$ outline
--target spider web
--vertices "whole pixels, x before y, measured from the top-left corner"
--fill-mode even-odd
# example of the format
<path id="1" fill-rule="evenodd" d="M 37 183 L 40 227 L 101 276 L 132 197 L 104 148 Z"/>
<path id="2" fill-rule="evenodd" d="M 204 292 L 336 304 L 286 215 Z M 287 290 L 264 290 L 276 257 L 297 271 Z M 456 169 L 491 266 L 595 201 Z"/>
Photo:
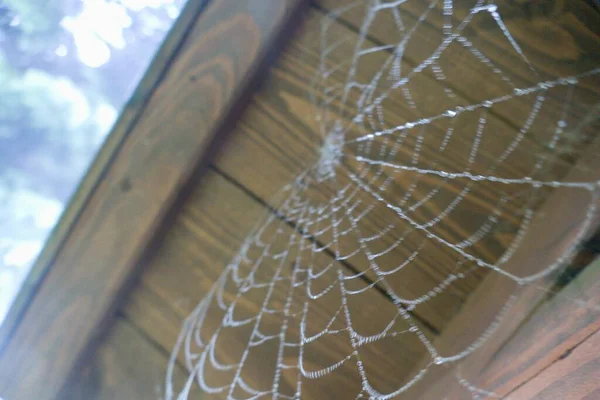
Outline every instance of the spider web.
<path id="1" fill-rule="evenodd" d="M 285 399 L 350 397 L 383 399 L 400 397 L 435 367 L 462 361 L 482 346 L 500 324 L 512 298 L 483 331 L 475 333 L 469 345 L 450 353 L 439 352 L 432 339 L 457 310 L 444 304 L 457 304 L 488 273 L 499 274 L 519 285 L 535 285 L 538 280 L 558 273 L 573 257 L 581 241 L 588 235 L 597 212 L 599 183 L 563 179 L 584 147 L 593 139 L 591 127 L 599 110 L 586 88 L 597 86 L 599 67 L 556 78 L 532 63 L 505 23 L 500 6 L 490 1 L 472 1 L 467 12 L 459 15 L 455 1 L 360 0 L 333 10 L 321 21 L 321 49 L 312 99 L 322 144 L 318 160 L 278 193 L 275 210 L 268 212 L 185 323 L 168 366 L 166 398 L 188 398 L 194 390 L 227 399 Z M 575 191 L 588 199 L 572 243 L 551 264 L 521 273 L 504 268 L 523 243 L 540 206 L 549 194 Z M 518 75 L 495 63 L 468 33 L 473 24 L 485 26 L 499 40 Z M 459 64 L 477 66 L 486 85 L 475 91 L 452 82 L 470 82 Z M 428 43 L 422 42 L 425 27 L 432 18 L 443 19 L 443 33 Z M 181 388 L 173 388 L 173 369 L 178 359 L 185 362 L 190 377 Z M 360 15 L 359 35 L 349 35 L 338 22 Z M 457 381 L 476 397 L 498 397 L 457 376 Z M 386 41 L 372 39 L 383 20 L 397 28 L 386 34 Z M 404 6 L 413 11 L 410 19 Z M 413 371 L 409 375 L 392 371 Z"/>

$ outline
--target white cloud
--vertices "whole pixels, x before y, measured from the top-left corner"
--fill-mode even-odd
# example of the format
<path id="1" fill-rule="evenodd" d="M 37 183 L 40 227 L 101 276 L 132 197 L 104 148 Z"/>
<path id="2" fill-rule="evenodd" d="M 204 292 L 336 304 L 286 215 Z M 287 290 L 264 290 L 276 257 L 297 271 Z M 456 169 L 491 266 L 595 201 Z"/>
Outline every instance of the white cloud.
<path id="1" fill-rule="evenodd" d="M 89 67 L 96 68 L 105 64 L 110 60 L 111 52 L 110 47 L 117 49 L 122 49 L 127 45 L 122 31 L 132 25 L 132 20 L 124 6 L 112 2 L 108 3 L 104 0 L 85 0 L 82 12 L 76 16 L 66 16 L 61 21 L 61 26 L 73 35 L 77 49 L 78 55 L 82 63 Z"/>

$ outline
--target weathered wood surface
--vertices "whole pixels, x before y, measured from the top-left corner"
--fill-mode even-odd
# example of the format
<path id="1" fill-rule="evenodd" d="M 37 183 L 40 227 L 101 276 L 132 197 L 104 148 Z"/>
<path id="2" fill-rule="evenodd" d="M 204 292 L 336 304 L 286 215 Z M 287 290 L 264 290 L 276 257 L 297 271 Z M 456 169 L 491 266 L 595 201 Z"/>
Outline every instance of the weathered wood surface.
<path id="1" fill-rule="evenodd" d="M 573 400 L 578 399 L 592 400 L 600 397 L 600 354 L 598 350 L 600 346 L 600 331 L 596 331 L 593 335 L 578 346 L 563 360 L 557 362 L 509 395 L 511 399 L 562 400 Z"/>
<path id="2" fill-rule="evenodd" d="M 168 359 L 168 354 L 161 349 L 157 348 L 129 321 L 117 316 L 86 365 L 75 373 L 71 380 L 58 397 L 59 399 L 72 400 L 147 399 L 160 399 L 164 390 L 164 367 Z M 184 382 L 187 376 L 182 368 L 176 367 L 175 372 L 175 378 L 180 384 Z"/>
<path id="3" fill-rule="evenodd" d="M 169 352 L 174 345 L 183 321 L 206 294 L 256 223 L 267 211 L 264 206 L 217 173 L 209 173 L 202 180 L 188 199 L 155 255 L 149 262 L 130 298 L 123 309 L 124 314 L 157 344 Z M 387 339 L 361 347 L 360 354 L 370 380 L 374 387 L 385 392 L 400 386 L 410 368 L 426 351 L 415 335 L 409 334 Z M 397 310 L 386 298 L 376 291 L 371 290 L 349 300 L 352 315 L 355 319 L 355 328 L 361 335 L 379 333 L 393 318 Z M 331 398 L 360 393 L 360 380 L 353 359 L 328 376 L 304 382 L 303 395 L 309 398 Z M 329 335 L 305 346 L 304 353 L 305 366 L 308 370 L 333 364 L 353 351 L 347 339 L 342 335 Z M 276 351 L 270 348 L 257 348 L 260 356 L 250 361 L 242 377 L 254 388 L 266 388 L 273 379 Z M 309 308 L 307 331 L 309 335 L 323 328 L 341 305 L 339 297 L 335 293 L 319 300 L 308 300 Z M 248 341 L 247 333 L 242 329 L 228 333 L 224 332 L 217 351 L 217 359 L 227 362 L 234 361 Z M 236 309 L 236 314 L 248 316 L 256 315 L 261 307 L 259 300 L 249 295 Z M 255 279 L 259 282 L 271 280 L 277 264 L 274 260 L 264 259 Z M 263 315 L 261 326 L 268 334 L 280 331 L 282 315 Z M 285 385 L 280 386 L 283 393 L 294 394 L 297 370 L 284 371 Z M 318 268 L 333 261 L 326 253 L 311 258 L 300 260 L 302 268 L 311 264 Z M 299 338 L 299 320 L 290 323 L 286 336 L 289 341 Z M 285 300 L 288 288 L 276 286 L 272 301 L 274 305 Z M 284 224 L 280 226 L 284 238 L 292 236 L 292 229 Z M 218 375 L 208 371 L 207 378 L 211 383 L 218 382 Z M 302 307 L 303 296 L 298 292 L 294 307 Z M 219 326 L 221 318 L 207 322 L 208 326 Z M 226 291 L 225 298 L 235 297 L 236 292 Z M 430 339 L 433 335 L 424 327 L 419 327 Z M 313 288 L 316 292 L 321 283 L 316 278 Z M 402 330 L 403 322 L 394 324 L 394 329 Z M 179 362 L 185 366 L 183 355 L 179 353 Z M 294 356 L 290 355 L 288 362 L 295 363 Z M 354 289 L 364 287 L 366 283 L 360 283 Z"/>
<path id="4" fill-rule="evenodd" d="M 467 348 L 501 315 L 500 325 L 482 347 L 467 358 L 465 362 L 457 366 L 435 368 L 415 390 L 422 399 L 434 398 L 443 394 L 458 399 L 464 388 L 455 384 L 458 375 L 477 387 L 479 373 L 494 374 L 504 369 L 503 363 L 497 363 L 496 355 L 513 336 L 519 327 L 536 308 L 554 282 L 555 274 L 546 275 L 528 284 L 522 285 L 497 273 L 491 273 L 470 297 L 460 312 L 434 344 L 442 356 L 456 354 Z M 519 248 L 503 269 L 518 276 L 529 276 L 541 272 L 561 256 L 584 233 L 583 238 L 591 236 L 599 226 L 598 214 L 587 215 L 591 202 L 599 201 L 585 191 L 558 191 L 547 199 L 531 225 Z M 566 181 L 585 182 L 596 182 L 600 176 L 600 140 L 596 139 L 567 177 Z M 501 311 L 512 296 L 509 312 Z M 427 359 L 419 364 L 417 370 L 431 362 Z M 512 362 L 525 363 L 535 361 L 524 356 L 525 360 Z M 591 224 L 584 232 L 586 220 Z M 572 304 L 571 310 L 577 306 Z M 453 393 L 451 387 L 458 392 Z"/>
<path id="5" fill-rule="evenodd" d="M 78 359 L 97 335 L 101 321 L 108 316 L 116 298 L 130 278 L 139 258 L 186 182 L 199 165 L 208 162 L 205 157 L 215 144 L 215 136 L 220 126 L 236 118 L 231 111 L 236 109 L 244 93 L 264 66 L 263 61 L 294 21 L 298 19 L 298 7 L 306 2 L 270 0 L 249 3 L 220 0 L 212 2 L 196 22 L 132 130 L 127 136 L 78 218 L 31 302 L 10 338 L 0 358 L 0 391 L 4 397 L 15 399 L 50 399 L 55 397 Z"/>

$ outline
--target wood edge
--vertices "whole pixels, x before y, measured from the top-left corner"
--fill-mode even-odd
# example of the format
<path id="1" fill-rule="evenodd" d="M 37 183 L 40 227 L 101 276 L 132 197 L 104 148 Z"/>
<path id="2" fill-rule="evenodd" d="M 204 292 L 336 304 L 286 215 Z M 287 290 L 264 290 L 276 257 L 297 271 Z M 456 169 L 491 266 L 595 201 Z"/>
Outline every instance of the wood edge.
<path id="1" fill-rule="evenodd" d="M 189 0 L 185 5 L 177 20 L 166 36 L 158 51 L 154 56 L 138 85 L 124 107 L 102 146 L 65 207 L 58 222 L 52 230 L 41 252 L 36 259 L 10 307 L 5 319 L 0 324 L 0 354 L 9 341 L 20 320 L 42 282 L 52 267 L 54 261 L 93 194 L 115 156 L 140 117 L 148 101 L 163 79 L 186 37 L 190 32 L 199 16 L 203 12 L 210 0 Z"/>
<path id="2" fill-rule="evenodd" d="M 494 389 L 495 392 L 508 397 L 520 388 L 544 373 L 548 368 L 552 368 L 558 362 L 564 359 L 575 349 L 585 342 L 600 330 L 600 320 L 590 324 L 586 327 L 577 331 L 577 333 L 564 338 L 558 347 L 549 353 L 542 359 L 536 362 L 534 366 L 537 372 L 524 371 L 527 376 L 520 380 L 516 377 Z M 566 303 L 573 301 L 567 293 L 571 291 L 578 291 L 581 284 L 586 281 L 597 281 L 600 271 L 600 257 L 597 257 L 571 282 L 557 293 L 550 301 L 541 305 L 539 312 L 555 308 L 555 303 L 562 301 Z M 554 314 L 558 320 L 562 320 L 561 316 L 569 313 L 568 309 L 560 309 Z M 543 327 L 539 327 L 532 332 L 543 335 Z M 529 319 L 521 326 L 531 325 Z M 597 298 L 597 296 L 589 297 L 591 298 Z"/>
<path id="3" fill-rule="evenodd" d="M 545 400 L 560 398 L 570 399 L 583 398 L 588 400 L 597 399 L 600 392 L 600 371 L 597 367 L 599 359 L 597 350 L 600 346 L 600 331 L 596 330 L 570 350 L 569 356 L 564 358 L 560 363 L 553 363 L 530 380 L 521 385 L 507 397 L 515 399 L 532 399 Z"/>

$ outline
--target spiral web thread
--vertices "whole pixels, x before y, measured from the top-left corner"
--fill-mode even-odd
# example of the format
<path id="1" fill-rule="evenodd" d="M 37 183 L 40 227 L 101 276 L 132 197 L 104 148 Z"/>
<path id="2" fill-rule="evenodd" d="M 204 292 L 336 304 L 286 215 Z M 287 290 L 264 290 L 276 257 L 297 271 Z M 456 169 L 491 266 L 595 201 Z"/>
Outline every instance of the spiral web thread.
<path id="1" fill-rule="evenodd" d="M 419 0 L 364 0 L 347 3 L 322 20 L 320 62 L 314 82 L 315 115 L 323 141 L 318 160 L 278 193 L 276 212 L 268 213 L 184 324 L 168 368 L 166 398 L 188 398 L 193 390 L 226 399 L 308 399 L 315 382 L 322 381 L 345 398 L 398 398 L 435 367 L 460 362 L 478 349 L 502 322 L 502 316 L 512 303 L 509 296 L 502 312 L 464 348 L 450 354 L 440 354 L 419 311 L 431 302 L 442 302 L 470 279 L 480 280 L 486 273 L 500 274 L 518 285 L 534 285 L 542 278 L 557 273 L 572 259 L 581 241 L 589 234 L 597 209 L 600 183 L 561 180 L 583 147 L 593 139 L 586 129 L 598 114 L 597 99 L 591 102 L 583 87 L 597 84 L 600 67 L 548 80 L 529 59 L 505 23 L 500 6 L 490 1 L 472 1 L 468 12 L 459 19 L 452 0 L 426 2 Z M 543 199 L 559 191 L 576 191 L 588 199 L 586 210 L 582 210 L 575 240 L 552 264 L 523 275 L 503 268 L 518 250 Z M 527 73 L 529 84 L 522 84 L 490 59 L 467 36 L 469 25 L 483 22 L 502 39 Z M 478 63 L 496 85 L 496 93 L 481 92 L 481 98 L 467 101 L 450 86 L 452 65 L 445 57 L 462 50 L 461 62 Z M 407 64 L 404 59 L 422 25 L 436 14 L 444 19 L 442 35 L 435 49 L 419 61 Z M 398 287 L 404 272 L 421 266 L 437 251 L 446 257 L 436 264 L 438 275 L 426 289 L 409 281 Z M 392 42 L 375 44 L 367 38 L 383 14 L 394 20 L 397 30 Z M 516 129 L 499 131 L 494 111 L 505 112 L 515 103 L 524 112 Z M 357 11 L 363 16 L 358 35 L 344 35 L 334 28 L 341 18 Z M 180 388 L 174 388 L 173 368 L 181 354 L 189 371 L 189 378 Z M 457 382 L 476 398 L 499 397 L 457 376 Z M 468 225 L 455 234 L 448 233 L 449 219 L 469 212 Z M 391 371 L 386 382 L 377 377 L 380 370 L 396 365 L 413 371 L 411 376 L 397 376 Z M 410 24 L 404 16 L 403 5 L 418 4 L 419 15 Z M 434 98 L 421 96 L 433 81 L 441 90 Z M 509 238 L 493 251 L 484 250 L 497 241 L 500 230 Z M 400 107 L 415 118 L 402 120 L 394 111 Z M 388 307 L 370 308 L 385 296 Z M 221 343 L 231 343 L 227 358 Z M 488 206 L 478 206 L 477 198 L 483 198 Z M 378 219 L 374 229 L 369 220 Z"/>

